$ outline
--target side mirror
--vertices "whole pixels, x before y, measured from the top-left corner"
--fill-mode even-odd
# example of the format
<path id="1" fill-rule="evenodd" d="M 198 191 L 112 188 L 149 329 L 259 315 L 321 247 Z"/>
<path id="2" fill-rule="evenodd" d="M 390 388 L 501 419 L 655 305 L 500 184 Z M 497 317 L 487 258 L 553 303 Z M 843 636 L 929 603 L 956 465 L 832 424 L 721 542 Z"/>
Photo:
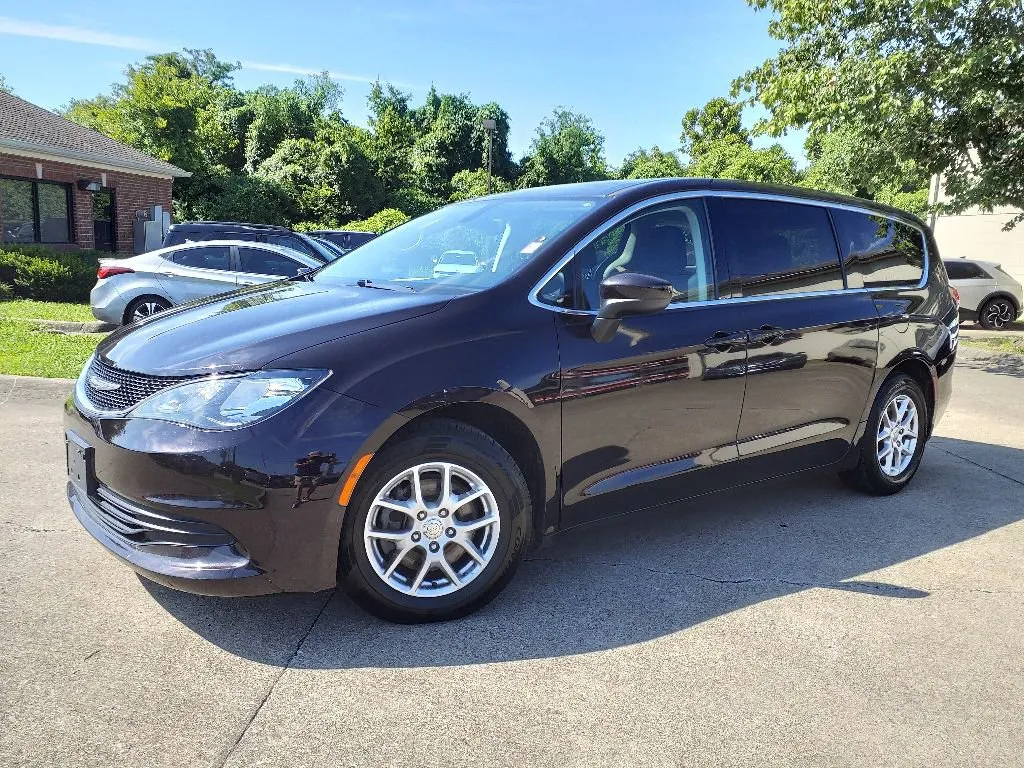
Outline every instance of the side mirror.
<path id="1" fill-rule="evenodd" d="M 670 282 L 660 278 L 640 273 L 624 272 L 607 277 L 600 283 L 600 292 L 601 302 L 600 309 L 591 329 L 592 336 L 597 341 L 603 343 L 611 340 L 618 329 L 621 318 L 631 316 L 653 314 L 661 311 L 666 308 L 673 298 L 674 290 Z"/>

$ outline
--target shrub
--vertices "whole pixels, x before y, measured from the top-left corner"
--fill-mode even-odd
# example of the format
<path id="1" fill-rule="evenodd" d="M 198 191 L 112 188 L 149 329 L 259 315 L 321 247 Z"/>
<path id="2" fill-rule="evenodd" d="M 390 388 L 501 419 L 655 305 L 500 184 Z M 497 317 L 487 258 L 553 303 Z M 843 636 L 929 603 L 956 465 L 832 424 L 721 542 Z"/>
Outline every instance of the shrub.
<path id="1" fill-rule="evenodd" d="M 373 232 L 380 234 L 409 220 L 410 216 L 399 210 L 391 208 L 382 210 L 366 219 L 353 221 L 339 227 L 344 230 Z"/>
<path id="2" fill-rule="evenodd" d="M 96 271 L 101 251 L 79 251 L 61 252 L 39 245 L 2 244 L 0 248 L 0 282 L 12 288 L 15 297 L 47 301 L 88 302 L 90 291 L 96 280 Z"/>
<path id="3" fill-rule="evenodd" d="M 16 295 L 12 286 L 5 282 L 0 282 L 0 302 L 14 299 Z"/>

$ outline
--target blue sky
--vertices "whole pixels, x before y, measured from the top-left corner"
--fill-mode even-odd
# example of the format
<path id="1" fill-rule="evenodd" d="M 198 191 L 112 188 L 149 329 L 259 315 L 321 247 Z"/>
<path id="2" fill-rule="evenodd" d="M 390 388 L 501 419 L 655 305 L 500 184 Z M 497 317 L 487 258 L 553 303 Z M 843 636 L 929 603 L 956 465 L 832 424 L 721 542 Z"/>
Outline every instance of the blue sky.
<path id="1" fill-rule="evenodd" d="M 467 92 L 475 102 L 497 101 L 512 116 L 510 144 L 516 157 L 527 150 L 538 123 L 558 105 L 588 114 L 605 137 L 608 162 L 618 166 L 624 155 L 640 146 L 677 147 L 682 113 L 716 96 L 727 95 L 732 78 L 774 54 L 779 44 L 767 36 L 768 14 L 751 10 L 744 0 L 499 0 L 288 0 L 282 3 L 265 0 L 186 0 L 150 5 L 125 0 L 46 0 L 42 3 L 4 4 L 8 10 L 0 13 L 0 72 L 19 96 L 51 109 L 108 90 L 126 66 L 150 53 L 186 47 L 212 48 L 220 58 L 244 63 L 234 82 L 244 89 L 268 82 L 284 86 L 305 73 L 328 70 L 345 88 L 342 112 L 352 121 L 365 125 L 367 92 L 375 77 L 398 84 L 419 104 L 432 83 L 442 92 Z M 782 137 L 783 146 L 801 158 L 803 133 Z"/>

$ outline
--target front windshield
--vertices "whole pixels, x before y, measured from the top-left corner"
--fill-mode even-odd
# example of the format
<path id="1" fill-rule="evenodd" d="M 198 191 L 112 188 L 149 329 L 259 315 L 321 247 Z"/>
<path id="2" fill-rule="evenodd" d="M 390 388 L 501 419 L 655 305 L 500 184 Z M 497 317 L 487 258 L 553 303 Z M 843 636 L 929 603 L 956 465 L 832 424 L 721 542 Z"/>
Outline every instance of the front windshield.
<path id="1" fill-rule="evenodd" d="M 413 220 L 370 241 L 319 271 L 313 279 L 350 285 L 360 281 L 378 284 L 398 284 L 417 291 L 434 289 L 473 292 L 494 286 L 536 257 L 555 236 L 594 209 L 594 200 L 485 198 L 446 207 Z"/>

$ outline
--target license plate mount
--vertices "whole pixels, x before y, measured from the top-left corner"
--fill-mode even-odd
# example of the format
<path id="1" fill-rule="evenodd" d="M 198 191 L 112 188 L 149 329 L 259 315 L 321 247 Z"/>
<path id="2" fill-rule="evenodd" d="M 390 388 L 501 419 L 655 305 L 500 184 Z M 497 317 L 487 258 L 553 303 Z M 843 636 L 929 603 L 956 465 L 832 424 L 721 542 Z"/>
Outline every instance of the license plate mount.
<path id="1" fill-rule="evenodd" d="M 68 476 L 69 480 L 81 494 L 88 496 L 94 495 L 96 487 L 96 482 L 94 464 L 94 449 L 83 439 L 72 431 L 68 430 L 66 434 L 66 445 Z"/>

